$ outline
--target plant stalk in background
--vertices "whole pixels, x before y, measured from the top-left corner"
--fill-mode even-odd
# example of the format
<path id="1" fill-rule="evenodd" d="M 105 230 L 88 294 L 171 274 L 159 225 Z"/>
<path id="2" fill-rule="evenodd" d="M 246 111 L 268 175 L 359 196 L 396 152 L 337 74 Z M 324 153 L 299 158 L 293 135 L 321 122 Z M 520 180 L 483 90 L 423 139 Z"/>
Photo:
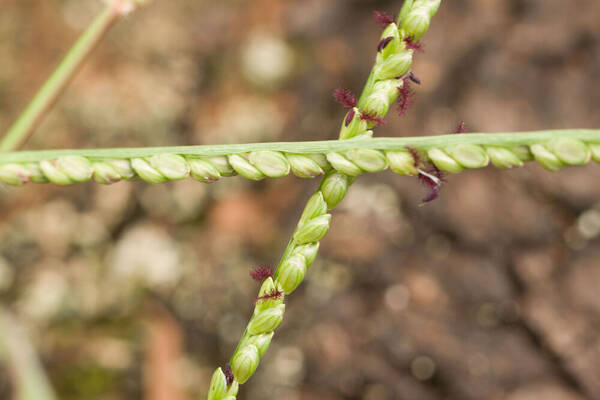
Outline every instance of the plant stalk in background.
<path id="1" fill-rule="evenodd" d="M 123 16 L 129 13 L 145 0 L 115 0 L 108 2 L 103 10 L 80 37 L 22 113 L 10 128 L 0 142 L 0 151 L 10 151 L 20 148 L 32 134 L 39 125 L 46 114 L 52 107 L 83 64 L 86 59 L 105 35 L 113 24 Z"/>
<path id="2" fill-rule="evenodd" d="M 12 373 L 12 377 L 15 383 L 16 395 L 14 398 L 18 400 L 56 400 L 56 397 L 46 376 L 24 329 L 19 323 L 4 307 L 0 306 L 0 360 L 7 361 Z"/>

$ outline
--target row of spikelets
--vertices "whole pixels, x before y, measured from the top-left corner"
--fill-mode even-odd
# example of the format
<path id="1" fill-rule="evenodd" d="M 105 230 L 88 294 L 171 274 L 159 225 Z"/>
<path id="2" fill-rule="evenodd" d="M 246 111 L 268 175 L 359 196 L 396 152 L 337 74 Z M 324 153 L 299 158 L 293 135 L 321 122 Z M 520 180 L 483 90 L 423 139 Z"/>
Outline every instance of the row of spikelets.
<path id="1" fill-rule="evenodd" d="M 203 182 L 214 182 L 223 177 L 239 175 L 252 180 L 287 176 L 290 172 L 299 177 L 308 178 L 336 172 L 354 177 L 366 172 L 379 172 L 389 168 L 398 174 L 413 175 L 418 173 L 413 156 L 408 150 L 385 151 L 358 148 L 343 152 L 332 152 L 325 154 L 294 154 L 271 151 L 259 151 L 241 154 L 201 158 L 186 157 L 174 154 L 161 154 L 146 158 L 122 159 L 91 161 L 81 156 L 64 156 L 57 159 L 25 164 L 9 163 L 0 165 L 0 181 L 12 185 L 21 185 L 28 182 L 65 185 L 92 180 L 102 184 L 107 184 L 139 178 L 150 183 L 158 183 L 190 177 Z M 566 165 L 582 165 L 593 159 L 600 163 L 600 144 L 583 142 L 569 137 L 560 137 L 544 143 L 515 147 L 481 146 L 473 144 L 461 144 L 423 150 L 423 155 L 439 169 L 447 173 L 457 173 L 466 168 L 482 168 L 490 163 L 501 168 L 521 167 L 524 162 L 534 160 L 549 170 L 557 170 Z"/>
<path id="2" fill-rule="evenodd" d="M 269 346 L 275 330 L 282 322 L 285 309 L 284 296 L 293 292 L 303 280 L 309 268 L 315 259 L 319 248 L 319 241 L 328 233 L 331 217 L 326 211 L 334 206 L 326 202 L 325 197 L 343 197 L 350 183 L 348 177 L 338 173 L 339 184 L 335 188 L 322 186 L 310 199 L 305 208 L 293 235 L 292 240 L 274 276 L 266 279 L 261 286 L 252 317 L 230 364 L 231 370 L 219 368 L 215 370 L 210 384 L 208 400 L 230 400 L 235 398 L 240 384 L 245 383 L 255 372 L 263 355 Z"/>

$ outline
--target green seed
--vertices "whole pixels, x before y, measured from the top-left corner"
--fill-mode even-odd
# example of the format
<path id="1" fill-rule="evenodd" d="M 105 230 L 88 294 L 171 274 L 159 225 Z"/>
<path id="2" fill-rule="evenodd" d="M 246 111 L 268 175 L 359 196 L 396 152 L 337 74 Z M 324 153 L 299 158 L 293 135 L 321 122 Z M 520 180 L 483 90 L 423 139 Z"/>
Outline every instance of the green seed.
<path id="1" fill-rule="evenodd" d="M 149 162 L 143 159 L 139 158 L 135 158 L 131 160 L 131 165 L 133 169 L 137 174 L 141 178 L 147 182 L 154 184 L 162 183 L 167 181 L 167 178 L 164 176 L 157 170 L 151 166 Z"/>
<path id="2" fill-rule="evenodd" d="M 248 332 L 252 335 L 256 335 L 270 332 L 276 329 L 281 323 L 283 319 L 283 315 L 285 310 L 285 304 L 280 304 L 280 305 L 267 309 L 253 316 L 251 320 L 248 325 Z M 244 383 L 241 380 L 240 383 Z"/>
<path id="3" fill-rule="evenodd" d="M 73 182 L 84 182 L 90 180 L 93 174 L 93 170 L 90 161 L 84 157 L 78 156 L 65 156 L 59 157 L 56 161 L 56 167 L 61 170 L 69 176 Z"/>
<path id="4" fill-rule="evenodd" d="M 302 155 L 287 154 L 287 158 L 290 164 L 292 172 L 296 176 L 303 178 L 312 178 L 324 174 L 324 171 L 318 163 L 314 160 L 306 156 Z"/>
<path id="5" fill-rule="evenodd" d="M 130 161 L 126 159 L 114 159 L 112 160 L 106 160 L 105 163 L 111 167 L 120 175 L 121 179 L 131 180 L 135 178 L 136 176 L 135 172 L 132 168 Z"/>
<path id="6" fill-rule="evenodd" d="M 281 296 L 274 298 L 262 299 L 256 302 L 255 308 L 255 312 L 257 313 L 283 303 L 284 297 L 282 294 Z M 268 277 L 263 283 L 259 291 L 258 297 L 269 295 L 275 292 L 277 288 L 274 281 L 272 277 Z"/>
<path id="7" fill-rule="evenodd" d="M 121 180 L 121 176 L 113 167 L 108 164 L 104 162 L 95 162 L 92 164 L 93 172 L 94 170 L 93 177 L 94 181 L 101 184 L 111 184 L 117 182 Z"/>
<path id="8" fill-rule="evenodd" d="M 557 156 L 559 160 L 568 165 L 583 165 L 589 162 L 591 158 L 591 150 L 586 144 L 579 140 L 567 137 L 561 137 L 552 140 L 547 143 L 547 148 Z"/>
<path id="9" fill-rule="evenodd" d="M 326 175 L 321 184 L 320 189 L 327 204 L 329 209 L 333 209 L 346 195 L 350 182 L 349 177 L 346 175 L 337 172 Z"/>
<path id="10" fill-rule="evenodd" d="M 258 366 L 260 359 L 257 347 L 254 345 L 247 345 L 239 350 L 232 359 L 231 366 L 233 374 L 236 380 L 241 384 L 245 383 L 253 374 Z"/>
<path id="11" fill-rule="evenodd" d="M 179 180 L 184 179 L 189 175 L 190 167 L 186 161 L 182 156 L 174 154 L 170 154 L 161 154 L 153 156 L 148 159 L 150 165 L 158 171 L 169 180 Z"/>
<path id="12" fill-rule="evenodd" d="M 219 172 L 221 176 L 229 177 L 230 176 L 235 176 L 236 172 L 229 163 L 227 156 L 217 156 L 213 157 L 208 157 L 204 159 L 215 167 Z"/>
<path id="13" fill-rule="evenodd" d="M 298 228 L 293 237 L 296 244 L 301 245 L 316 242 L 325 236 L 329 229 L 331 218 L 331 214 L 325 214 L 312 219 L 307 222 Z"/>
<path id="14" fill-rule="evenodd" d="M 217 368 L 213 374 L 210 384 L 208 396 L 208 400 L 221 400 L 226 394 L 227 384 L 226 377 L 221 368 Z"/>
<path id="15" fill-rule="evenodd" d="M 335 152 L 327 153 L 327 159 L 332 166 L 338 171 L 346 175 L 353 176 L 357 176 L 363 173 L 364 171 L 341 154 Z"/>
<path id="16" fill-rule="evenodd" d="M 535 144 L 530 147 L 531 151 L 533 154 L 536 161 L 543 167 L 551 171 L 556 171 L 562 168 L 564 165 L 558 157 L 553 153 L 547 149 L 544 145 L 540 144 Z"/>
<path id="17" fill-rule="evenodd" d="M 260 180 L 266 177 L 264 174 L 250 163 L 245 157 L 237 154 L 228 156 L 229 163 L 236 172 L 240 175 L 248 179 L 253 180 Z"/>
<path id="18" fill-rule="evenodd" d="M 445 147 L 445 152 L 453 158 L 465 168 L 481 168 L 487 166 L 490 160 L 488 154 L 479 146 L 471 144 L 460 144 L 456 145 Z"/>
<path id="19" fill-rule="evenodd" d="M 58 185 L 69 185 L 75 182 L 64 172 L 58 168 L 55 160 L 45 160 L 40 162 L 40 167 L 44 174 L 48 179 L 51 182 Z"/>
<path id="20" fill-rule="evenodd" d="M 412 155 L 407 151 L 403 151 L 386 151 L 386 157 L 391 170 L 395 173 L 402 175 L 414 175 L 419 174 L 415 166 L 415 161 Z"/>
<path id="21" fill-rule="evenodd" d="M 493 165 L 497 167 L 506 169 L 508 168 L 519 167 L 523 165 L 523 161 L 513 152 L 506 148 L 489 146 L 486 150 L 490 158 Z"/>
<path id="22" fill-rule="evenodd" d="M 249 154 L 249 162 L 252 164 L 266 176 L 272 178 L 282 177 L 288 175 L 290 170 L 290 164 L 283 154 L 273 151 L 256 151 Z"/>
<path id="23" fill-rule="evenodd" d="M 220 179 L 221 175 L 218 169 L 214 165 L 207 161 L 202 159 L 197 159 L 188 159 L 188 163 L 190 167 L 190 174 L 192 178 L 202 182 L 209 183 L 215 182 Z"/>
<path id="24" fill-rule="evenodd" d="M 463 171 L 463 167 L 455 160 L 452 158 L 441 149 L 433 148 L 428 151 L 427 154 L 430 160 L 442 171 L 450 173 L 458 173 Z"/>
<path id="25" fill-rule="evenodd" d="M 311 243 L 304 245 L 295 247 L 292 253 L 292 256 L 298 254 L 303 256 L 305 260 L 307 270 L 311 266 L 315 259 L 319 249 L 320 243 L 316 241 L 315 243 Z"/>
<path id="26" fill-rule="evenodd" d="M 20 164 L 11 163 L 7 164 L 0 165 L 0 180 L 5 183 L 15 186 L 20 186 L 27 182 L 30 178 L 30 174 L 26 167 Z"/>
<path id="27" fill-rule="evenodd" d="M 306 261 L 302 255 L 298 254 L 289 257 L 283 261 L 277 271 L 276 283 L 280 285 L 284 291 L 286 295 L 293 292 L 303 280 L 306 273 Z"/>
<path id="28" fill-rule="evenodd" d="M 302 214 L 300 218 L 299 224 L 302 225 L 307 221 L 316 217 L 326 214 L 327 210 L 327 204 L 324 199 L 321 191 L 317 191 L 308 201 Z"/>
<path id="29" fill-rule="evenodd" d="M 258 350 L 259 356 L 260 358 L 264 355 L 268 348 L 274 335 L 274 332 L 267 333 L 258 335 L 248 336 L 240 347 L 251 344 L 256 346 Z"/>
<path id="30" fill-rule="evenodd" d="M 404 50 L 402 52 L 392 55 L 374 68 L 374 75 L 377 80 L 383 80 L 392 79 L 405 74 L 408 72 L 412 63 L 413 54 L 413 50 Z"/>
<path id="31" fill-rule="evenodd" d="M 365 171 L 373 173 L 382 171 L 386 169 L 388 165 L 385 155 L 381 152 L 377 150 L 369 149 L 362 149 L 354 149 L 345 153 L 346 157 L 360 168 Z"/>

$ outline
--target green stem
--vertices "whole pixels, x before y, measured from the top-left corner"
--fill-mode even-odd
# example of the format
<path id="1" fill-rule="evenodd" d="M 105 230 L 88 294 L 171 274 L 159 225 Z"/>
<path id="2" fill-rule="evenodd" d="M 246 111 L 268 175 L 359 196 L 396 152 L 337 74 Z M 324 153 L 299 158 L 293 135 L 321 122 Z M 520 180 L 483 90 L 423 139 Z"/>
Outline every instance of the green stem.
<path id="1" fill-rule="evenodd" d="M 72 79 L 87 57 L 93 50 L 113 24 L 119 19 L 121 15 L 112 4 L 108 4 L 81 36 L 20 116 L 8 131 L 0 143 L 0 151 L 10 151 L 21 147 L 41 122 L 44 117 L 54 104 Z"/>
<path id="2" fill-rule="evenodd" d="M 358 148 L 380 150 L 384 151 L 405 149 L 407 146 L 424 150 L 458 144 L 470 144 L 488 146 L 510 146 L 529 145 L 543 142 L 560 137 L 567 137 L 587 142 L 600 143 L 600 130 L 575 129 L 571 130 L 549 130 L 529 132 L 507 133 L 482 133 L 452 134 L 433 136 L 390 138 L 368 138 L 341 140 L 297 142 L 278 142 L 243 144 L 188 146 L 148 147 L 132 148 L 92 149 L 73 149 L 10 152 L 0 153 L 0 164 L 35 162 L 56 159 L 62 156 L 75 155 L 82 156 L 92 160 L 142 158 L 160 154 L 178 154 L 193 157 L 206 157 L 227 155 L 266 150 L 303 154 L 314 154 L 345 151 Z"/>
<path id="3" fill-rule="evenodd" d="M 55 400 L 56 397 L 32 345 L 25 334 L 24 329 L 18 322 L 4 307 L 0 306 L 0 360 L 5 361 L 10 370 L 16 384 L 17 392 L 14 398 L 18 400 Z"/>
<path id="4" fill-rule="evenodd" d="M 372 69 L 368 77 L 367 81 L 365 85 L 358 101 L 357 105 L 359 108 L 363 106 L 366 97 L 371 91 L 371 89 L 375 81 L 374 70 Z"/>

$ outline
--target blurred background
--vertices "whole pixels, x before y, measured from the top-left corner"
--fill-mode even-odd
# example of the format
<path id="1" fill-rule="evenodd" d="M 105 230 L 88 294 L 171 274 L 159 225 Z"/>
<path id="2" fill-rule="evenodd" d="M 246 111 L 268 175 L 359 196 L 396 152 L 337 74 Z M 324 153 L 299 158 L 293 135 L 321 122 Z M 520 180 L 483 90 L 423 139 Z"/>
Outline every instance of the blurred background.
<path id="1" fill-rule="evenodd" d="M 592 164 L 551 173 L 534 164 L 510 172 L 487 168 L 450 177 L 438 201 L 418 208 L 425 191 L 415 179 L 385 173 L 360 177 L 334 215 L 332 227 L 304 284 L 287 301 L 286 317 L 256 374 L 240 391 L 240 399 L 264 399 L 559 400 L 600 399 L 600 166 Z M 0 189 L 0 301 L 23 326 L 61 400 L 182 400 L 204 398 L 213 369 L 228 362 L 250 314 L 258 286 L 247 273 L 257 265 L 276 265 L 304 203 L 319 182 L 292 177 L 255 183 L 232 177 L 209 186 L 190 180 L 153 186 L 142 182 L 123 182 L 106 187 L 91 183 L 62 187 L 42 185 Z M 334 88 L 347 87 L 359 93 L 372 65 L 381 30 L 371 16 L 374 9 L 396 14 L 402 1 L 334 0 L 154 0 L 113 28 L 28 144 L 28 149 L 171 145 L 335 139 L 345 111 L 330 97 Z M 593 0 L 444 0 L 413 68 L 421 81 L 408 114 L 400 119 L 392 111 L 377 136 L 410 136 L 451 133 L 462 120 L 470 132 L 500 132 L 558 128 L 600 128 L 600 2 Z M 0 0 L 0 129 L 6 130 L 102 5 L 99 0 Z M 0 399 L 11 399 L 15 391 L 10 365 L 0 366 Z"/>

